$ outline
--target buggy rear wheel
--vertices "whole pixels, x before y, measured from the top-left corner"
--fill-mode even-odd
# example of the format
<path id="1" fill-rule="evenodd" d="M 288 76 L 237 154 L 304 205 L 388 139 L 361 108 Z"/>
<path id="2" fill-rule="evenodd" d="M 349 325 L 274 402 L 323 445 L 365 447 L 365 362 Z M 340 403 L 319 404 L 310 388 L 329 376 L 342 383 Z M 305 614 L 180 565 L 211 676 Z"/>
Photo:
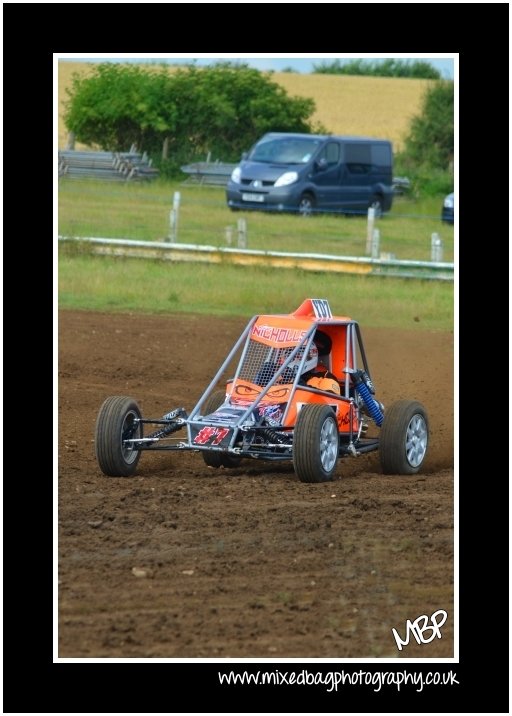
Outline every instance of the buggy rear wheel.
<path id="1" fill-rule="evenodd" d="M 379 445 L 380 460 L 382 469 L 385 474 L 416 474 L 422 465 L 427 451 L 429 426 L 427 413 L 422 404 L 416 401 L 402 400 L 391 405 L 385 413 L 380 434 Z"/>
<path id="2" fill-rule="evenodd" d="M 131 444 L 126 444 L 125 440 L 135 438 L 141 438 L 143 434 L 143 425 L 138 422 L 142 416 L 137 402 L 130 397 L 114 396 L 106 399 L 100 409 L 97 418 L 95 432 L 95 453 L 100 468 L 105 475 L 112 476 L 130 476 L 134 474 L 140 457 L 140 451 L 133 448 Z"/>
<path id="3" fill-rule="evenodd" d="M 329 406 L 318 404 L 305 404 L 300 411 L 294 431 L 293 444 L 293 461 L 294 469 L 300 481 L 310 483 L 324 482 L 331 480 L 335 472 L 339 453 L 339 433 L 335 413 Z"/>
<path id="4" fill-rule="evenodd" d="M 229 454 L 216 451 L 202 451 L 203 461 L 210 467 L 218 468 L 222 467 L 233 468 L 238 466 L 241 462 L 241 458 Z M 216 411 L 224 402 L 226 395 L 225 391 L 216 389 L 206 401 L 202 409 L 203 415 L 208 415 Z"/>

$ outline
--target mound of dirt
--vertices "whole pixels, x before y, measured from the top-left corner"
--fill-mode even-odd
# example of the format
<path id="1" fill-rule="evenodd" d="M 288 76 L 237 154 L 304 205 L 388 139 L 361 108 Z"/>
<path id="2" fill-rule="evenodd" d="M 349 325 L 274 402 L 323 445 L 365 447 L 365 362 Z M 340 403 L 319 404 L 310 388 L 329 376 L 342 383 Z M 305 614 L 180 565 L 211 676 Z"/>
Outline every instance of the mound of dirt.
<path id="1" fill-rule="evenodd" d="M 420 474 L 411 477 L 381 475 L 377 453 L 340 460 L 334 482 L 316 485 L 300 484 L 291 466 L 243 461 L 238 468 L 214 470 L 195 453 L 143 453 L 135 478 L 106 478 L 94 458 L 94 430 L 98 408 L 109 395 L 129 395 L 138 401 L 144 416 L 157 417 L 177 406 L 191 409 L 246 323 L 243 319 L 213 319 L 200 316 L 144 316 L 61 311 L 59 315 L 59 435 L 58 440 L 59 556 L 59 657 L 292 658 L 453 657 L 453 642 L 453 338 L 452 334 L 363 329 L 365 345 L 379 398 L 386 406 L 401 398 L 414 398 L 424 403 L 430 418 L 430 451 Z M 441 609 L 449 613 L 441 636 L 424 645 L 411 638 L 409 645 L 398 651 L 391 629 L 404 636 L 406 622 Z"/>

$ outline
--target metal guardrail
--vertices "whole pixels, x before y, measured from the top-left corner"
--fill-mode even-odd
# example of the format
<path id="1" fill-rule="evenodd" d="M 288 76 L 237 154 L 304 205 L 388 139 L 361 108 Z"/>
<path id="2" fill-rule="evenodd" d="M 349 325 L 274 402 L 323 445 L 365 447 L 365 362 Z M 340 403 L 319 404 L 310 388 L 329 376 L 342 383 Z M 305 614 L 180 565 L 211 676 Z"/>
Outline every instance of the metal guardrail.
<path id="1" fill-rule="evenodd" d="M 450 281 L 454 281 L 454 263 L 436 262 L 340 256 L 317 254 L 294 253 L 196 245 L 165 242 L 155 242 L 95 237 L 72 237 L 59 235 L 58 239 L 62 242 L 79 242 L 91 245 L 91 253 L 110 256 L 148 258 L 175 261 L 180 261 L 258 266 L 299 269 L 309 271 L 322 271 L 353 274 Z"/>
<path id="2" fill-rule="evenodd" d="M 233 170 L 239 164 L 233 163 L 209 162 L 199 162 L 182 166 L 181 171 L 189 175 L 187 180 L 183 183 L 188 184 L 201 184 L 221 186 L 225 186 Z"/>

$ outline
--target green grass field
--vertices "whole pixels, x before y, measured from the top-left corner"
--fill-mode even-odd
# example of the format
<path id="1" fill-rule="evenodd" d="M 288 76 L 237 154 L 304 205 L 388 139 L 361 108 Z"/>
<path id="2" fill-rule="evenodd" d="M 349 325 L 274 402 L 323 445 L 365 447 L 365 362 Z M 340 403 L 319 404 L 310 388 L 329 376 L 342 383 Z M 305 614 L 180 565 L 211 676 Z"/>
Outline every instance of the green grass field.
<path id="1" fill-rule="evenodd" d="M 369 326 L 395 326 L 415 329 L 452 330 L 454 312 L 454 287 L 452 283 L 255 268 L 165 262 L 154 260 L 100 258 L 88 255 L 82 245 L 59 245 L 59 304 L 62 308 L 108 311 L 137 311 L 151 313 L 197 312 L 212 315 L 251 315 L 262 312 L 277 313 L 293 309 L 307 296 L 328 298 L 335 313 L 352 316 Z M 58 232 L 67 236 L 123 238 L 151 241 L 164 241 L 170 234 L 169 217 L 175 191 L 182 193 L 177 240 L 181 243 L 227 246 L 227 226 L 232 230 L 232 246 L 237 246 L 237 219 L 244 217 L 247 222 L 247 248 L 344 256 L 366 256 L 367 218 L 321 215 L 309 218 L 259 212 L 231 212 L 226 206 L 224 189 L 161 181 L 145 185 L 78 182 L 62 179 L 58 188 Z M 422 80 L 275 73 L 274 78 L 292 95 L 312 96 L 318 105 L 314 117 L 332 132 L 343 134 L 365 134 L 391 139 L 398 150 L 413 115 L 418 113 L 427 82 Z M 442 197 L 418 201 L 398 196 L 390 213 L 375 223 L 380 232 L 380 251 L 404 260 L 431 261 L 431 235 L 438 232 L 444 244 L 443 261 L 454 261 L 454 228 L 440 222 Z M 91 64 L 58 62 L 58 142 L 63 148 L 68 134 L 62 120 L 63 104 L 73 71 L 91 72 Z"/>
<path id="2" fill-rule="evenodd" d="M 363 216 L 320 215 L 306 218 L 295 215 L 258 212 L 231 212 L 226 205 L 224 189 L 216 187 L 186 186 L 180 183 L 159 181 L 151 184 L 105 184 L 92 181 L 80 182 L 63 179 L 59 185 L 59 234 L 68 236 L 122 238 L 162 242 L 169 234 L 169 214 L 172 207 L 174 192 L 179 191 L 181 195 L 178 235 L 178 242 L 203 245 L 226 246 L 226 227 L 231 226 L 235 244 L 237 220 L 243 216 L 247 222 L 248 248 L 304 253 L 309 252 L 350 256 L 365 256 L 367 236 L 367 219 Z M 375 223 L 380 232 L 380 252 L 392 253 L 399 259 L 431 261 L 431 233 L 438 232 L 444 243 L 444 261 L 454 261 L 454 227 L 441 223 L 440 216 L 442 199 L 430 198 L 417 201 L 397 196 L 390 213 Z"/>
<path id="3" fill-rule="evenodd" d="M 336 313 L 353 317 L 369 326 L 408 327 L 414 329 L 451 330 L 453 325 L 454 285 L 443 282 L 357 276 L 280 269 L 177 263 L 167 261 L 98 257 L 90 256 L 84 244 L 60 244 L 59 251 L 59 305 L 64 308 L 109 311 L 132 311 L 152 313 L 194 312 L 215 315 L 244 315 L 286 312 L 307 297 L 327 297 Z M 354 256 L 365 256 L 367 227 L 366 218 L 323 215 L 308 218 L 259 212 L 232 212 L 226 207 L 224 190 L 219 188 L 186 186 L 160 181 L 147 185 L 114 185 L 95 182 L 75 182 L 67 180 L 59 184 L 59 235 L 125 238 L 152 241 L 163 241 L 169 235 L 169 216 L 175 190 L 182 192 L 178 232 L 178 242 L 226 247 L 226 226 L 233 227 L 233 245 L 236 246 L 236 225 L 238 217 L 245 216 L 248 228 L 248 248 Z M 398 259 L 430 260 L 431 234 L 436 230 L 444 240 L 444 261 L 453 260 L 453 227 L 442 224 L 438 217 L 440 208 L 435 200 L 414 201 L 398 197 L 389 215 L 376 222 L 381 234 L 381 251 L 394 253 Z"/>
<path id="4" fill-rule="evenodd" d="M 60 308 L 117 312 L 168 313 L 198 313 L 210 315 L 249 316 L 260 313 L 281 313 L 292 310 L 307 297 L 328 298 L 334 314 L 351 316 L 366 326 L 410 328 L 417 330 L 451 330 L 453 326 L 453 284 L 444 282 L 329 274 L 300 271 L 241 267 L 93 256 L 80 254 L 80 246 L 63 244 L 59 252 L 59 304 Z"/>

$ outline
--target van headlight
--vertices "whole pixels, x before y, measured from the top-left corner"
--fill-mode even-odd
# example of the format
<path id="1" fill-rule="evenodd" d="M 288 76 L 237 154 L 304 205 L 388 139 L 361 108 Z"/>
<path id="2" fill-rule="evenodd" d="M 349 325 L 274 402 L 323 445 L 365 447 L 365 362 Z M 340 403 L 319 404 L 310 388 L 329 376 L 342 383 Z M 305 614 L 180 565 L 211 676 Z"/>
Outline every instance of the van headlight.
<path id="1" fill-rule="evenodd" d="M 240 184 L 241 182 L 241 167 L 237 167 L 232 171 L 231 176 L 231 180 L 235 183 Z"/>
<path id="2" fill-rule="evenodd" d="M 276 187 L 286 186 L 292 184 L 298 180 L 298 176 L 297 172 L 286 172 L 280 176 L 276 181 L 274 185 Z"/>

